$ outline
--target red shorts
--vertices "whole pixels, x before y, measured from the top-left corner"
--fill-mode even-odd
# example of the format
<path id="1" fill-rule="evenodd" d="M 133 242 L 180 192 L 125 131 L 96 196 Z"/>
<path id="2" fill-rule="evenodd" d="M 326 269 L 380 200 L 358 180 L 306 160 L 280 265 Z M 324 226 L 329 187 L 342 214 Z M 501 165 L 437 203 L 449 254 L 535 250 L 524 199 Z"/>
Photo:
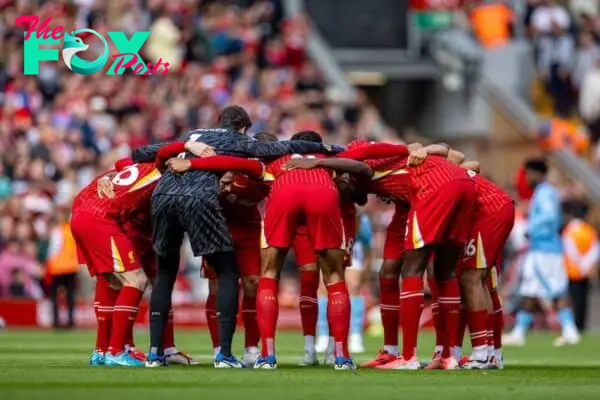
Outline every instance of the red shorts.
<path id="1" fill-rule="evenodd" d="M 260 276 L 261 272 L 261 236 L 261 229 L 260 222 L 256 224 L 250 224 L 243 226 L 229 226 L 230 233 L 233 240 L 238 271 L 241 277 Z M 214 271 L 203 257 L 202 268 L 202 274 L 205 279 L 216 279 L 217 277 Z"/>
<path id="2" fill-rule="evenodd" d="M 387 228 L 384 246 L 384 254 L 383 252 L 384 259 L 393 260 L 398 260 L 402 257 L 407 230 L 407 225 L 406 227 L 408 212 L 408 207 L 403 205 L 397 204 L 391 221 Z"/>
<path id="3" fill-rule="evenodd" d="M 135 246 L 119 224 L 109 219 L 102 219 L 86 213 L 73 213 L 71 220 L 71 230 L 76 243 L 79 262 L 87 265 L 91 275 L 130 271 L 141 267 L 140 260 L 136 252 Z"/>
<path id="4" fill-rule="evenodd" d="M 489 213 L 477 212 L 475 218 L 468 241 L 465 246 L 464 253 L 460 266 L 463 269 L 488 269 L 498 264 L 504 246 L 512 230 L 515 219 L 515 208 L 512 203 L 508 203 L 495 213 Z"/>
<path id="5" fill-rule="evenodd" d="M 405 250 L 413 250 L 422 248 L 430 244 L 456 244 L 462 246 L 467 242 L 473 219 L 476 202 L 476 190 L 474 182 L 468 178 L 448 183 L 426 198 L 414 199 L 408 216 L 405 245 Z"/>
<path id="6" fill-rule="evenodd" d="M 266 247 L 291 248 L 295 237 L 300 226 L 306 225 L 308 233 L 315 250 L 334 249 L 343 249 L 345 245 L 344 240 L 344 232 L 341 214 L 338 191 L 334 188 L 305 185 L 290 186 L 272 191 L 267 202 L 264 221 L 264 236 Z"/>
<path id="7" fill-rule="evenodd" d="M 298 230 L 293 243 L 293 248 L 296 264 L 300 266 L 317 263 L 318 258 L 307 229 L 306 226 L 301 226 Z M 344 266 L 347 267 L 352 264 L 352 256 L 354 241 L 356 234 L 356 217 L 352 218 L 344 218 L 343 223 L 345 239 L 345 249 Z"/>

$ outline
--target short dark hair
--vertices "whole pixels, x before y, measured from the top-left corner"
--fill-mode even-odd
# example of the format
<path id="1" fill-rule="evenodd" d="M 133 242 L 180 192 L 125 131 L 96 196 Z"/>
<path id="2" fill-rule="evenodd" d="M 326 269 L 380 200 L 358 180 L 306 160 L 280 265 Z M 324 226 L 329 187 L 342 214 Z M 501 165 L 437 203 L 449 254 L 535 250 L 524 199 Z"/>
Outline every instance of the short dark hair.
<path id="1" fill-rule="evenodd" d="M 259 141 L 270 142 L 274 142 L 278 141 L 278 137 L 274 134 L 269 132 L 264 131 L 258 133 L 254 135 L 254 138 Z"/>
<path id="2" fill-rule="evenodd" d="M 232 105 L 224 108 L 219 116 L 218 124 L 222 127 L 226 127 L 235 129 L 236 131 L 240 131 L 244 128 L 250 128 L 252 125 L 249 115 L 246 110 L 242 107 L 237 105 Z"/>
<path id="3" fill-rule="evenodd" d="M 323 143 L 323 139 L 320 134 L 314 131 L 310 130 L 306 130 L 304 131 L 300 131 L 295 134 L 291 137 L 291 140 L 301 140 L 319 143 Z"/>
<path id="4" fill-rule="evenodd" d="M 538 172 L 542 174 L 546 175 L 548 171 L 548 166 L 547 162 L 543 159 L 541 158 L 537 158 L 539 159 L 530 159 L 526 161 L 525 165 L 525 169 L 531 171 Z"/>
<path id="5" fill-rule="evenodd" d="M 583 200 L 574 199 L 570 199 L 563 202 L 562 206 L 563 212 L 570 215 L 575 218 L 581 219 L 585 219 L 589 212 L 589 206 L 587 202 Z"/>

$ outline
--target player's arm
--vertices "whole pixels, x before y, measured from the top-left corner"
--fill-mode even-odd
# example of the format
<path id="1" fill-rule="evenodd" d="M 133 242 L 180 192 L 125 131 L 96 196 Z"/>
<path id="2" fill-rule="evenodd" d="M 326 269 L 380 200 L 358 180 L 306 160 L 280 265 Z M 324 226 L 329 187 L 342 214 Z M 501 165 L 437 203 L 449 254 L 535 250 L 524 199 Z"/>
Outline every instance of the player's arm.
<path id="1" fill-rule="evenodd" d="M 465 157 L 464 154 L 459 151 L 454 149 L 450 149 L 448 152 L 447 159 L 453 163 L 457 165 L 461 165 L 465 161 Z"/>
<path id="2" fill-rule="evenodd" d="M 199 169 L 216 172 L 224 172 L 231 171 L 240 172 L 246 174 L 250 177 L 257 179 L 261 178 L 264 172 L 264 167 L 261 161 L 230 156 L 212 156 L 214 157 L 188 159 L 172 158 L 166 162 L 167 167 L 174 172 L 184 172 L 190 169 Z"/>
<path id="3" fill-rule="evenodd" d="M 479 174 L 481 169 L 481 166 L 479 162 L 478 161 L 470 160 L 468 161 L 464 161 L 461 165 L 461 167 L 470 171 L 473 171 Z"/>
<path id="4" fill-rule="evenodd" d="M 395 157 L 405 157 L 409 155 L 409 150 L 407 146 L 403 145 L 398 145 L 387 143 L 374 143 L 366 146 L 357 148 L 352 150 L 347 150 L 338 154 L 337 157 L 350 159 L 360 161 L 368 159 L 377 159 Z"/>
<path id="5" fill-rule="evenodd" d="M 115 195 L 114 190 L 114 186 L 112 180 L 116 174 L 115 172 L 109 172 L 97 181 L 97 194 L 100 199 L 105 198 L 112 199 Z M 117 160 L 114 165 L 117 172 L 120 172 L 134 164 L 133 160 L 128 157 Z"/>
<path id="6" fill-rule="evenodd" d="M 363 177 L 370 178 L 373 176 L 373 171 L 369 166 L 362 162 L 350 159 L 342 158 L 329 158 L 319 159 L 300 158 L 296 159 L 290 159 L 282 166 L 286 169 L 294 169 L 298 168 L 301 169 L 324 168 L 331 169 L 343 173 L 348 173 Z"/>
<path id="7" fill-rule="evenodd" d="M 335 154 L 343 151 L 343 147 L 339 146 L 299 140 L 274 142 L 259 141 L 242 135 L 239 139 L 231 143 L 231 147 L 218 148 L 219 152 L 248 157 L 266 158 L 269 157 L 278 157 L 293 153 L 302 154 L 314 153 L 327 154 Z"/>

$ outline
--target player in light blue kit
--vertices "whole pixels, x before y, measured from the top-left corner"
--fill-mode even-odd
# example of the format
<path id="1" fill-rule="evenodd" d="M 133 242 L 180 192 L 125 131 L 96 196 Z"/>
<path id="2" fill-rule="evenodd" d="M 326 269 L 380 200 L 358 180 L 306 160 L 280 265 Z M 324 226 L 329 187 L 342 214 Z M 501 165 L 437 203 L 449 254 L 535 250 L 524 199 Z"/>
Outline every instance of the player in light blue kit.
<path id="1" fill-rule="evenodd" d="M 503 344 L 508 345 L 523 345 L 525 341 L 525 335 L 532 321 L 532 312 L 536 304 L 536 300 L 542 304 L 544 309 L 555 309 L 562 328 L 562 336 L 555 341 L 556 346 L 579 343 L 580 337 L 574 322 L 574 317 L 567 298 L 568 280 L 564 265 L 562 240 L 560 231 L 563 221 L 560 199 L 558 191 L 546 178 L 548 167 L 545 160 L 529 160 L 526 164 L 526 169 L 528 184 L 535 189 L 528 210 L 528 220 L 527 235 L 529 242 L 529 250 L 525 257 L 522 267 L 519 293 L 522 299 L 522 307 L 517 314 L 515 326 L 512 332 L 503 338 Z"/>

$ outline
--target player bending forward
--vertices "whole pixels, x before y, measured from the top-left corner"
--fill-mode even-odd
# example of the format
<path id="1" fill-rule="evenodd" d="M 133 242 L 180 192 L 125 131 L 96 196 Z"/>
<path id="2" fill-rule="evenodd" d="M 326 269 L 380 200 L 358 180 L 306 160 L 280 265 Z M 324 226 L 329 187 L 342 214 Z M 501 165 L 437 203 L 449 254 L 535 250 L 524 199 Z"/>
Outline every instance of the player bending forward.
<path id="1" fill-rule="evenodd" d="M 149 238 L 151 234 L 150 217 L 150 195 L 161 175 L 152 164 L 134 164 L 129 160 L 121 160 L 116 164 L 117 169 L 109 171 L 97 178 L 80 192 L 74 200 L 71 222 L 71 227 L 77 246 L 80 263 L 87 265 L 91 276 L 97 276 L 94 304 L 97 320 L 96 348 L 91 357 L 90 365 L 144 366 L 144 362 L 131 351 L 133 326 L 139 310 L 139 305 L 149 277 L 154 275 L 154 256 Z M 171 315 L 164 344 L 168 351 L 167 363 L 196 364 L 194 360 L 177 350 L 174 344 L 173 324 Z"/>
<path id="2" fill-rule="evenodd" d="M 338 191 L 330 171 L 324 169 L 306 170 L 287 170 L 282 166 L 288 160 L 303 157 L 296 154 L 282 157 L 270 163 L 267 168 L 266 178 L 272 178 L 271 192 L 267 200 L 264 222 L 264 245 L 261 276 L 257 298 L 257 314 L 261 336 L 261 355 L 254 365 L 255 368 L 272 369 L 277 367 L 275 348 L 275 335 L 278 312 L 278 277 L 288 251 L 292 246 L 298 227 L 305 224 L 317 254 L 329 297 L 328 314 L 336 344 L 335 370 L 356 369 L 348 351 L 347 342 L 350 318 L 350 307 L 348 291 L 344 279 L 344 250 L 345 240 Z"/>

